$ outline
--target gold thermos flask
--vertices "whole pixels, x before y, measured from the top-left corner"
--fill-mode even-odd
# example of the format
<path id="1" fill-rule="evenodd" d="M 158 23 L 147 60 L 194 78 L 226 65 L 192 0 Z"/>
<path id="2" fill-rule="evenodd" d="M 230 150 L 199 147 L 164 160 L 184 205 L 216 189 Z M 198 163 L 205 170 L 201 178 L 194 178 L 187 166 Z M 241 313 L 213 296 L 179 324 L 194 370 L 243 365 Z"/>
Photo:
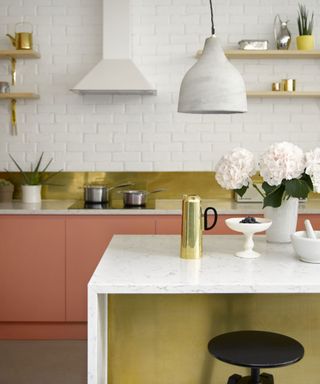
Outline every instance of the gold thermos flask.
<path id="1" fill-rule="evenodd" d="M 205 208 L 204 214 L 202 214 L 201 201 L 200 197 L 196 195 L 184 195 L 182 201 L 182 217 L 181 238 L 180 257 L 184 259 L 199 259 L 202 255 L 202 231 L 212 229 L 216 225 L 218 217 L 216 209 L 212 207 Z M 214 219 L 212 224 L 208 226 L 208 214 L 211 210 L 214 214 Z"/>

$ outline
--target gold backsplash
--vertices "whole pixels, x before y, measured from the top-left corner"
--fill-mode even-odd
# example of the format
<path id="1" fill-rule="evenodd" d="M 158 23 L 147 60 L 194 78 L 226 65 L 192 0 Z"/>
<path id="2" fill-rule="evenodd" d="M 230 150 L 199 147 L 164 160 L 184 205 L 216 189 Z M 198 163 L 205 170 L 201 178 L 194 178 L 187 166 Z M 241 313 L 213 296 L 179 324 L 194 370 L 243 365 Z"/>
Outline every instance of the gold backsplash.
<path id="1" fill-rule="evenodd" d="M 151 191 L 162 187 L 166 191 L 157 194 L 157 199 L 179 199 L 184 194 L 198 194 L 203 198 L 207 199 L 218 198 L 232 198 L 232 192 L 222 189 L 217 183 L 212 172 L 60 172 L 51 182 L 57 185 L 51 185 L 43 187 L 43 198 L 48 199 L 81 199 L 83 195 L 83 186 L 90 183 L 105 184 L 109 186 L 114 186 L 128 181 L 134 183 L 134 189 L 141 189 Z M 23 182 L 22 176 L 17 172 L 10 172 L 8 173 L 0 173 L 0 178 L 5 178 L 11 181 L 15 186 L 15 198 L 19 198 L 21 193 L 19 187 Z"/>
<path id="2" fill-rule="evenodd" d="M 45 199 L 53 199 L 66 200 L 64 199 L 78 200 L 82 199 L 83 193 L 83 186 L 90 183 L 105 184 L 112 187 L 127 181 L 134 183 L 134 189 L 141 189 L 151 191 L 162 187 L 166 190 L 156 195 L 156 199 L 180 199 L 183 194 L 198 194 L 203 199 L 230 199 L 234 196 L 232 191 L 228 191 L 220 187 L 216 181 L 213 172 L 61 172 L 51 181 L 56 185 L 51 185 L 43 187 L 42 196 Z M 15 186 L 14 198 L 20 198 L 21 194 L 21 190 L 20 186 L 23 182 L 23 178 L 19 172 L 0 172 L 0 178 L 4 178 L 10 180 Z M 319 194 L 311 194 L 310 198 L 320 198 Z M 256 175 L 255 180 L 260 182 L 260 178 Z"/>

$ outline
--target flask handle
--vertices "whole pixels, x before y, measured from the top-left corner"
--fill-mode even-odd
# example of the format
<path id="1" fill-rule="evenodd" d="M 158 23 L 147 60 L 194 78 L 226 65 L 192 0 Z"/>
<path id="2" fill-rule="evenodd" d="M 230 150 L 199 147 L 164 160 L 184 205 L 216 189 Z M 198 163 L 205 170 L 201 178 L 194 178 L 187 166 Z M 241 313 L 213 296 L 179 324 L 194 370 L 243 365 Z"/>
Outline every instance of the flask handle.
<path id="1" fill-rule="evenodd" d="M 209 207 L 205 209 L 204 214 L 204 230 L 209 230 L 213 228 L 214 228 L 217 223 L 218 218 L 218 214 L 215 208 L 211 207 Z M 208 212 L 211 212 L 209 211 L 213 211 L 214 215 L 214 218 L 213 222 L 209 227 L 208 222 Z"/>

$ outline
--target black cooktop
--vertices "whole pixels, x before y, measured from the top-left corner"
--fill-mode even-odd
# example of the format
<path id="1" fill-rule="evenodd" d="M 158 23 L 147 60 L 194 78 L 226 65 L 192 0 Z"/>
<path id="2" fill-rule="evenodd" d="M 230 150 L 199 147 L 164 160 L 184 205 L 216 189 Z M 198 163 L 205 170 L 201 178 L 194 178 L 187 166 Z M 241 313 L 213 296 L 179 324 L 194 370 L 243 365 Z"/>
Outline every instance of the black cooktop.
<path id="1" fill-rule="evenodd" d="M 101 209 L 105 210 L 122 209 L 126 210 L 139 209 L 155 209 L 155 202 L 153 201 L 147 202 L 147 204 L 143 206 L 124 206 L 122 200 L 118 200 L 103 204 L 91 203 L 86 203 L 83 201 L 77 201 L 67 209 L 75 209 L 79 210 L 83 209 L 88 210 L 97 210 Z"/>

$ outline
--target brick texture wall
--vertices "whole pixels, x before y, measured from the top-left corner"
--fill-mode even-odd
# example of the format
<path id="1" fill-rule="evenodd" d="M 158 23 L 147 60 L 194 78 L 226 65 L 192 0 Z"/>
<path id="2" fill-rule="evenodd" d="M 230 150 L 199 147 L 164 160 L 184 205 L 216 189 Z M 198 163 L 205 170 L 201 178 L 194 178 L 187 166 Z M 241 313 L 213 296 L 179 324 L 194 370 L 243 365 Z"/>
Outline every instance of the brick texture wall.
<path id="1" fill-rule="evenodd" d="M 176 112 L 179 87 L 183 75 L 193 63 L 196 51 L 202 48 L 204 39 L 210 33 L 208 0 L 132 0 L 132 43 L 133 59 L 159 91 L 157 96 L 115 96 L 77 95 L 68 90 L 102 57 L 102 39 L 101 0 L 0 0 L 0 47 L 5 48 L 10 46 L 5 33 L 14 31 L 14 24 L 20 20 L 30 21 L 34 26 L 35 43 L 40 49 L 42 59 L 19 61 L 17 65 L 17 90 L 39 91 L 41 98 L 35 101 L 19 101 L 17 107 L 19 136 L 10 136 L 9 104 L 5 101 L 0 102 L 0 168 L 14 169 L 8 158 L 9 152 L 21 162 L 30 163 L 42 150 L 55 161 L 51 169 L 98 171 L 156 171 L 183 170 L 208 171 L 213 169 L 218 158 L 226 151 L 236 146 L 244 146 L 258 153 L 270 143 L 281 140 L 289 140 L 307 149 L 317 146 L 320 140 L 320 124 L 319 102 L 315 99 L 249 99 L 249 113 L 242 115 L 183 115 Z M 296 19 L 297 0 L 215 0 L 216 31 L 224 47 L 234 48 L 242 38 L 267 38 L 273 45 L 273 20 L 276 13 L 291 20 L 290 26 L 293 36 L 297 34 Z M 248 90 L 270 89 L 271 82 L 288 77 L 296 78 L 298 90 L 320 90 L 320 60 L 235 60 L 235 64 L 244 76 Z M 319 47 L 320 0 L 304 0 L 305 5 L 316 11 L 315 39 Z M 0 80 L 10 80 L 8 60 L 0 60 Z"/>

